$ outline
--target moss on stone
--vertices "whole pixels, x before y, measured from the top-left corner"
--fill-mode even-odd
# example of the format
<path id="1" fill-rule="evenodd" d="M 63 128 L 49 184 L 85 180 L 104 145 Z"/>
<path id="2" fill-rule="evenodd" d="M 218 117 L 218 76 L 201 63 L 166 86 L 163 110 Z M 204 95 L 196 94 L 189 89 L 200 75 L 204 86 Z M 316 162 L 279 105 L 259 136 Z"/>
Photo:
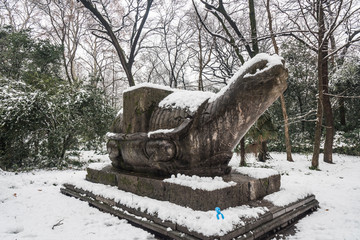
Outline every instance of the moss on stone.
<path id="1" fill-rule="evenodd" d="M 118 177 L 118 183 L 120 184 L 121 183 L 123 185 L 127 186 L 132 184 L 132 182 L 128 179 L 125 177 Z"/>
<path id="2" fill-rule="evenodd" d="M 152 192 L 154 191 L 154 187 L 151 184 L 144 181 L 138 181 L 137 186 L 136 186 L 138 191 L 146 193 Z"/>

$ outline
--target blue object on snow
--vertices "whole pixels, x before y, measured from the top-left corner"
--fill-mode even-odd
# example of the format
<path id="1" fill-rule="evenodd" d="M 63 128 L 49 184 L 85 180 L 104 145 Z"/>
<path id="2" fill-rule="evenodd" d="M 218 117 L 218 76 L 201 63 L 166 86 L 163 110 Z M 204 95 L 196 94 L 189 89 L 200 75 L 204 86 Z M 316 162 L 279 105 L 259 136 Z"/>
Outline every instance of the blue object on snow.
<path id="1" fill-rule="evenodd" d="M 219 220 L 219 216 L 220 214 L 223 220 L 224 218 L 224 216 L 221 212 L 219 207 L 216 207 L 215 210 L 217 213 L 216 218 L 217 216 L 218 221 Z"/>

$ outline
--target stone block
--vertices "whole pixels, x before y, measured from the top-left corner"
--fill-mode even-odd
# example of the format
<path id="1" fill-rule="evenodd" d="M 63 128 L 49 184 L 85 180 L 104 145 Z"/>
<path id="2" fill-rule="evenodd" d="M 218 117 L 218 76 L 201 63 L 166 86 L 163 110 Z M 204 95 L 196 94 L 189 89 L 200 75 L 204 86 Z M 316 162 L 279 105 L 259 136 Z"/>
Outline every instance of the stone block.
<path id="1" fill-rule="evenodd" d="M 189 207 L 196 210 L 200 210 L 204 211 L 213 210 L 217 207 L 224 209 L 245 204 L 250 201 L 259 199 L 263 197 L 267 194 L 279 190 L 280 186 L 280 175 L 262 179 L 257 179 L 235 173 L 232 173 L 223 177 L 224 182 L 235 182 L 236 185 L 211 191 L 199 189 L 194 189 L 190 187 L 163 181 L 163 178 L 155 177 L 144 174 L 118 170 L 109 165 L 100 170 L 88 168 L 86 180 L 93 182 L 116 186 L 121 190 L 133 193 L 141 196 L 145 196 L 159 200 L 171 202 L 183 206 Z"/>
<path id="2" fill-rule="evenodd" d="M 126 133 L 145 132 L 149 132 L 149 121 L 154 110 L 158 106 L 159 102 L 171 93 L 172 91 L 147 87 L 142 87 L 132 91 L 128 91 L 124 93 L 123 98 L 123 128 Z"/>
<path id="3" fill-rule="evenodd" d="M 277 191 L 279 191 L 281 183 L 281 178 L 279 174 L 277 175 L 273 175 L 269 177 L 269 179 L 268 183 L 269 183 L 266 194 L 268 195 L 269 194 L 273 193 Z"/>
<path id="4" fill-rule="evenodd" d="M 157 179 L 141 177 L 138 177 L 136 185 L 136 194 L 139 193 L 139 195 L 144 196 L 150 196 L 153 198 L 161 200 L 166 200 L 165 197 L 165 187 L 166 183 L 161 180 Z"/>
<path id="5" fill-rule="evenodd" d="M 256 200 L 262 198 L 267 195 L 277 191 L 280 189 L 280 176 L 278 173 L 277 175 L 273 175 L 267 178 L 255 179 L 254 179 L 249 182 L 250 184 L 250 200 Z"/>
<path id="6" fill-rule="evenodd" d="M 100 183 L 107 185 L 116 186 L 118 185 L 117 182 L 116 176 L 112 173 L 105 170 L 105 171 L 89 168 L 87 168 L 87 171 L 86 180 L 93 182 Z"/>
<path id="7" fill-rule="evenodd" d="M 272 232 L 279 230 L 284 227 L 316 209 L 320 205 L 313 195 L 309 196 L 294 202 L 287 206 L 281 207 L 275 206 L 270 202 L 263 200 L 252 201 L 247 204 L 252 207 L 265 207 L 271 209 L 257 218 L 247 218 L 243 219 L 244 223 L 233 227 L 233 230 L 222 235 L 216 234 L 206 236 L 202 233 L 195 231 L 188 225 L 173 221 L 162 220 L 159 216 L 150 214 L 140 208 L 132 208 L 122 205 L 121 202 L 117 202 L 113 199 L 104 197 L 99 193 L 92 192 L 91 187 L 88 189 L 82 189 L 70 184 L 64 184 L 63 188 L 60 189 L 62 193 L 71 196 L 78 198 L 103 211 L 127 220 L 133 225 L 158 233 L 160 238 L 168 239 L 168 238 L 185 240 L 205 239 L 212 240 L 217 239 L 224 240 L 237 239 L 241 240 L 254 239 L 270 239 Z M 286 209 L 292 209 L 288 213 Z M 169 226 L 172 230 L 168 231 Z"/>

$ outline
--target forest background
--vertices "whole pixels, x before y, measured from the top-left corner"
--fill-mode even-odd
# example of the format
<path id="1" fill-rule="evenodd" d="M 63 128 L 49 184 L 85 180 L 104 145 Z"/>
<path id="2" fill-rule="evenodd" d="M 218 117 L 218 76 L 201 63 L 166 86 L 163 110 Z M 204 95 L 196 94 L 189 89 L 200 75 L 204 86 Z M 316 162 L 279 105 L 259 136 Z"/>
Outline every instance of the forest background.
<path id="1" fill-rule="evenodd" d="M 218 92 L 245 61 L 261 52 L 276 53 L 283 57 L 289 72 L 288 87 L 284 94 L 259 120 L 235 149 L 244 158 L 245 149 L 254 146 L 259 153 L 259 159 L 265 161 L 269 156 L 267 151 L 286 151 L 288 161 L 292 161 L 291 152 L 304 152 L 312 155 L 311 169 L 319 169 L 319 151 L 324 152 L 324 162 L 332 163 L 332 152 L 360 155 L 360 2 L 349 0 L 329 1 L 325 0 L 289 1 L 262 0 L 258 1 L 178 1 L 128 0 L 122 1 L 100 0 L 0 0 L 0 168 L 7 170 L 27 170 L 35 168 L 61 168 L 81 164 L 68 157 L 83 149 L 103 149 L 106 133 L 122 104 L 122 91 L 130 86 L 148 82 L 181 89 Z"/>

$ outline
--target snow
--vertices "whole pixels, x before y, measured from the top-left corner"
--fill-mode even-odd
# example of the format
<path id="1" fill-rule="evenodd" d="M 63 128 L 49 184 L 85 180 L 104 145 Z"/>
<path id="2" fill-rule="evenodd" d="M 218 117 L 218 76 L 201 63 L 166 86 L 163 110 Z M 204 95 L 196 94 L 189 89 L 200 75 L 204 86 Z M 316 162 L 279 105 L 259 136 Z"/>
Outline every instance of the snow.
<path id="1" fill-rule="evenodd" d="M 168 91 L 173 91 L 175 90 L 171 88 L 163 85 L 154 84 L 150 83 L 140 83 L 142 84 L 138 84 L 135 86 L 130 87 L 124 90 L 123 93 L 128 92 L 144 87 L 159 89 L 160 89 Z"/>
<path id="2" fill-rule="evenodd" d="M 122 133 L 119 133 L 107 132 L 105 136 L 107 139 L 116 139 L 117 137 L 122 135 Z"/>
<path id="3" fill-rule="evenodd" d="M 170 109 L 185 109 L 192 113 L 196 112 L 201 104 L 208 100 L 212 102 L 224 94 L 233 83 L 242 75 L 245 77 L 254 76 L 269 69 L 274 66 L 283 64 L 282 62 L 283 58 L 282 58 L 277 55 L 269 55 L 265 53 L 260 53 L 253 58 L 243 64 L 239 70 L 234 75 L 230 80 L 228 85 L 221 89 L 217 94 L 211 92 L 195 91 L 191 91 L 174 89 L 165 86 L 148 83 L 144 83 L 128 88 L 123 92 L 128 92 L 143 87 L 149 87 L 154 88 L 161 89 L 174 92 L 165 97 L 159 104 L 159 107 Z M 246 73 L 251 66 L 265 59 L 268 62 L 265 68 L 257 71 L 255 74 Z"/>
<path id="4" fill-rule="evenodd" d="M 271 176 L 279 174 L 276 170 L 265 168 L 246 167 L 233 167 L 232 170 L 234 171 L 250 177 L 258 179 L 265 178 L 267 178 Z"/>
<path id="5" fill-rule="evenodd" d="M 116 115 L 116 117 L 120 117 L 118 116 L 123 115 L 123 108 L 121 108 Z"/>
<path id="6" fill-rule="evenodd" d="M 264 199 L 271 202 L 275 205 L 280 207 L 285 206 L 296 201 L 304 198 L 312 194 L 312 193 L 309 189 L 305 188 L 306 189 L 298 188 L 299 187 L 292 188 L 286 187 L 288 188 L 284 188 L 279 191 L 264 197 Z"/>
<path id="7" fill-rule="evenodd" d="M 25 173 L 12 173 L 0 170 L 0 240 L 21 239 L 60 239 L 155 239 L 152 235 L 147 232 L 129 225 L 125 220 L 121 220 L 109 214 L 103 213 L 81 201 L 61 194 L 60 190 L 61 184 L 68 182 L 84 183 L 85 171 L 81 170 L 68 170 L 64 171 L 36 171 Z M 274 169 L 282 175 L 282 183 L 281 192 L 269 195 L 273 202 L 280 201 L 283 197 L 290 201 L 291 195 L 297 196 L 313 192 L 320 203 L 321 209 L 302 219 L 296 224 L 297 232 L 292 236 L 288 236 L 287 239 L 359 239 L 360 233 L 360 221 L 358 217 L 360 213 L 360 157 L 334 154 L 334 164 L 319 163 L 321 171 L 308 170 L 311 163 L 311 155 L 292 154 L 295 162 L 287 162 L 285 153 L 269 153 L 274 158 L 264 163 L 255 161 L 251 155 L 247 161 L 248 166 Z M 145 197 L 140 198 L 134 197 L 132 201 L 130 193 L 115 195 L 119 191 L 112 187 L 106 186 L 104 191 L 121 199 L 129 204 L 142 204 L 159 217 L 181 224 L 190 224 L 193 230 L 210 233 L 219 232 L 224 233 L 228 231 L 237 223 L 241 223 L 239 216 L 257 216 L 267 210 L 261 208 L 253 210 L 246 206 L 234 208 L 222 209 L 225 219 L 220 221 L 216 219 L 216 211 L 195 211 L 160 201 L 156 203 Z M 106 161 L 106 157 L 88 152 L 82 155 L 93 161 Z M 239 165 L 239 158 L 235 156 L 229 163 L 235 167 Z M 282 205 L 281 201 L 275 204 Z M 288 190 L 288 196 L 284 195 Z M 99 189 L 105 188 L 100 185 Z M 165 210 L 160 210 L 165 206 Z"/>
<path id="8" fill-rule="evenodd" d="M 222 177 L 200 177 L 195 175 L 191 176 L 187 176 L 182 174 L 177 174 L 177 176 L 173 175 L 169 178 L 162 180 L 165 182 L 176 184 L 184 186 L 190 187 L 194 190 L 199 189 L 207 191 L 211 191 L 228 187 L 234 186 L 237 184 L 236 183 L 232 181 L 228 182 L 225 182 Z"/>
<path id="9" fill-rule="evenodd" d="M 89 168 L 96 170 L 100 170 L 107 166 L 108 166 L 112 163 L 111 162 L 110 160 L 102 162 L 94 163 L 89 164 Z"/>
<path id="10" fill-rule="evenodd" d="M 210 98 L 209 102 L 213 102 L 221 96 L 225 94 L 225 93 L 236 80 L 242 75 L 245 77 L 253 76 L 262 72 L 266 71 L 274 66 L 279 65 L 283 65 L 282 60 L 284 59 L 283 58 L 275 54 L 274 55 L 270 55 L 265 53 L 260 53 L 248 61 L 243 64 L 240 68 L 232 77 L 229 81 L 229 84 L 221 89 L 219 92 Z M 268 62 L 265 68 L 261 70 L 258 70 L 255 74 L 251 75 L 250 73 L 246 73 L 251 66 L 263 60 L 265 60 Z"/>
<path id="11" fill-rule="evenodd" d="M 313 193 L 305 186 L 301 188 L 297 186 L 289 186 L 285 189 L 283 188 L 279 191 L 272 194 L 266 196 L 264 199 L 273 203 L 274 205 L 282 207 L 297 201 L 298 200 L 303 199 Z M 267 178 L 280 173 L 275 170 L 270 168 L 256 167 L 235 167 L 235 165 L 232 169 L 233 171 L 253 178 L 260 179 Z M 235 156 L 236 158 L 236 153 Z"/>
<path id="12" fill-rule="evenodd" d="M 173 92 L 166 97 L 159 103 L 159 107 L 168 108 L 172 109 L 175 108 L 185 109 L 191 112 L 196 112 L 199 106 L 208 99 L 214 96 L 215 94 L 211 92 L 193 91 L 174 89 L 166 86 L 148 83 L 143 83 L 129 88 L 124 91 L 124 93 L 138 89 L 143 87 L 147 87 L 165 90 Z"/>
<path id="13" fill-rule="evenodd" d="M 288 195 L 295 194 L 302 194 L 313 193 L 320 204 L 321 209 L 302 219 L 296 224 L 297 232 L 294 236 L 288 236 L 287 239 L 299 239 L 303 240 L 312 239 L 331 239 L 335 240 L 340 239 L 359 239 L 360 233 L 360 222 L 359 218 L 360 212 L 360 157 L 344 155 L 334 154 L 333 159 L 335 164 L 328 164 L 320 161 L 320 166 L 321 171 L 310 170 L 311 160 L 312 155 L 293 154 L 294 162 L 287 162 L 285 153 L 270 153 L 272 159 L 264 163 L 256 161 L 253 155 L 249 157 L 247 164 L 254 167 L 267 167 L 272 168 L 281 173 L 281 190 L 285 190 L 290 191 Z M 233 166 L 239 166 L 240 157 L 234 156 L 230 163 Z M 274 202 L 277 195 L 280 197 L 283 192 L 275 194 L 271 197 Z M 280 198 L 276 204 L 282 205 Z M 320 160 L 324 157 L 321 153 Z M 290 200 L 290 196 L 284 196 Z"/>
<path id="14" fill-rule="evenodd" d="M 248 73 L 243 76 L 246 77 L 250 77 L 255 76 L 258 74 L 266 71 L 274 66 L 279 65 L 283 65 L 282 61 L 285 60 L 282 58 L 275 54 L 276 55 L 270 55 L 263 53 L 259 53 L 261 54 L 257 54 L 253 59 L 256 59 L 253 61 L 257 62 L 263 60 L 265 60 L 269 63 L 267 63 L 265 68 L 261 69 L 262 70 L 257 69 L 256 73 L 252 74 Z"/>
<path id="15" fill-rule="evenodd" d="M 160 129 L 153 131 L 148 132 L 147 136 L 150 138 L 151 135 L 161 133 L 167 134 L 165 133 L 170 133 L 175 130 L 174 129 L 174 128 L 170 129 Z"/>
<path id="16" fill-rule="evenodd" d="M 87 203 L 64 195 L 59 192 L 60 185 L 74 178 L 79 179 L 85 177 L 85 171 L 68 171 L 37 171 L 29 173 L 21 173 L 17 174 L 4 172 L 0 172 L 0 239 L 5 240 L 24 239 L 51 240 L 76 239 L 141 239 L 155 239 L 152 235 L 147 232 L 129 225 L 126 220 L 121 220 L 108 214 L 103 213 L 94 208 L 89 207 Z"/>
<path id="17" fill-rule="evenodd" d="M 176 224 L 184 226 L 193 231 L 209 236 L 217 234 L 223 235 L 235 229 L 236 226 L 245 224 L 242 219 L 247 218 L 255 218 L 267 211 L 267 208 L 259 207 L 252 208 L 246 205 L 232 208 L 229 208 L 222 211 L 226 219 L 220 223 L 217 221 L 215 211 L 196 211 L 187 207 L 183 207 L 167 201 L 161 201 L 140 196 L 120 190 L 116 187 L 93 183 L 85 181 L 81 178 L 72 178 L 66 182 L 74 185 L 79 188 L 93 192 L 106 198 L 109 198 L 129 208 L 138 209 L 149 214 L 156 216 L 164 221 L 170 221 Z"/>
<path id="18" fill-rule="evenodd" d="M 196 91 L 176 90 L 171 94 L 166 97 L 159 103 L 159 107 L 166 108 L 175 108 L 186 109 L 190 111 L 191 112 L 196 112 L 196 111 L 201 104 L 215 95 L 214 93 L 208 92 Z"/>

